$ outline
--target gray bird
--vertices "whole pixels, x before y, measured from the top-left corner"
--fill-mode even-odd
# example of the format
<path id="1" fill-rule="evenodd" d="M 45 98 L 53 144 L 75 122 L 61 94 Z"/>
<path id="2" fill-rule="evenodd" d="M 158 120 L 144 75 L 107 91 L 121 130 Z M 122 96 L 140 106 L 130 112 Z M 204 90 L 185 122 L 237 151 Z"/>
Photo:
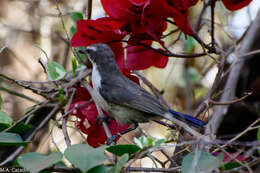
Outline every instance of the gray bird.
<path id="1" fill-rule="evenodd" d="M 115 61 L 113 52 L 107 44 L 98 43 L 87 47 L 83 52 L 87 55 L 93 66 L 92 75 L 92 79 L 94 98 L 101 108 L 103 108 L 107 113 L 115 118 L 119 123 L 124 124 L 134 124 L 147 122 L 150 120 L 156 120 L 159 118 L 165 118 L 172 121 L 172 117 L 176 119 L 180 120 L 192 126 L 202 128 L 205 124 L 205 122 L 191 116 L 174 111 L 161 104 L 159 100 L 134 82 L 125 77 L 120 71 Z"/>

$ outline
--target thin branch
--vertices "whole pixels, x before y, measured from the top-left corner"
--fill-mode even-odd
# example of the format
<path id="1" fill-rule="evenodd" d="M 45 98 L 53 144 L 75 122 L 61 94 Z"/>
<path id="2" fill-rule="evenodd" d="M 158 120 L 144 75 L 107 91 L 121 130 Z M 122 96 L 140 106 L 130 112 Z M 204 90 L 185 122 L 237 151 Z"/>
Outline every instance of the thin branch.
<path id="1" fill-rule="evenodd" d="M 253 93 L 247 93 L 246 95 L 240 98 L 230 101 L 223 102 L 219 102 L 209 99 L 209 102 L 215 105 L 228 105 L 237 103 L 242 101 L 252 94 Z"/>
<path id="2" fill-rule="evenodd" d="M 62 120 L 62 130 L 64 135 L 64 139 L 66 143 L 67 147 L 71 146 L 71 142 L 70 138 L 68 134 L 67 128 L 67 124 L 68 116 L 61 116 L 63 117 Z M 76 89 L 74 87 L 73 90 L 68 102 L 66 107 L 65 112 L 68 112 L 69 108 L 69 107 L 71 104 L 75 94 Z"/>
<path id="3" fill-rule="evenodd" d="M 190 54 L 177 54 L 173 53 L 168 50 L 166 50 L 158 49 L 144 43 L 139 42 L 135 44 L 138 45 L 139 45 L 152 50 L 162 55 L 170 57 L 181 58 L 197 58 L 207 55 L 206 53 L 202 53 Z M 128 43 L 128 41 L 126 40 L 114 40 L 108 43 L 108 44 L 116 42 L 124 42 Z"/>
<path id="4" fill-rule="evenodd" d="M 59 2 L 58 1 L 60 0 L 55 0 L 57 11 L 58 9 L 59 16 L 61 20 L 62 26 L 67 38 L 67 39 L 70 44 L 70 38 L 65 26 L 65 25 L 62 13 L 59 7 Z M 70 47 L 72 52 L 75 57 L 77 57 L 76 54 L 71 46 Z"/>
<path id="5" fill-rule="evenodd" d="M 88 0 L 88 12 L 87 19 L 91 19 L 92 15 L 92 3 L 93 5 L 92 0 Z"/>
<path id="6" fill-rule="evenodd" d="M 14 90 L 12 90 L 4 86 L 0 86 L 0 90 L 4 91 L 12 95 L 22 98 L 37 104 L 38 103 L 40 102 L 36 100 L 35 99 L 24 94 L 18 92 Z"/>

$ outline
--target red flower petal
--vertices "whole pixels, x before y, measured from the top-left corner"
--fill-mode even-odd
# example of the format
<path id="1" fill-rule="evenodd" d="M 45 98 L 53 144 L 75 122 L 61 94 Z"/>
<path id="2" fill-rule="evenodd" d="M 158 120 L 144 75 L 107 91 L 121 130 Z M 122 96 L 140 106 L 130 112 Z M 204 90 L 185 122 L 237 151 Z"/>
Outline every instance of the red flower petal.
<path id="1" fill-rule="evenodd" d="M 108 43 L 115 40 L 121 40 L 125 35 L 126 34 L 119 31 L 119 27 L 122 27 L 122 23 L 113 19 L 109 18 L 101 18 L 97 20 L 78 20 L 77 23 L 77 31 L 73 36 L 71 40 L 71 45 L 74 47 L 84 46 L 85 47 L 92 44 L 97 43 Z"/>
<path id="2" fill-rule="evenodd" d="M 120 41 L 126 34 L 119 31 L 119 28 L 122 27 L 122 22 L 120 22 L 116 20 L 109 17 L 104 17 L 106 18 L 102 18 L 95 20 L 81 20 L 77 21 L 77 31 L 73 36 L 71 40 L 71 45 L 74 47 L 78 47 L 83 46 L 85 47 L 95 43 L 104 43 L 109 44 L 115 55 L 116 56 L 121 56 L 121 55 L 123 51 L 122 44 Z M 109 43 L 112 41 L 116 41 L 118 42 Z"/>
<path id="3" fill-rule="evenodd" d="M 191 4 L 187 1 L 189 0 L 167 0 L 167 2 L 169 5 L 167 11 L 170 11 L 171 17 L 173 17 L 175 23 L 178 27 L 184 34 L 193 35 L 193 31 L 189 23 L 188 19 L 188 15 L 189 13 L 188 8 L 192 3 Z"/>
<path id="4" fill-rule="evenodd" d="M 189 7 L 197 2 L 199 0 L 164 0 L 160 1 L 154 0 L 147 0 L 144 7 L 144 10 L 142 18 L 143 23 L 148 23 L 147 25 L 153 30 L 148 33 L 156 33 L 158 36 L 160 32 L 164 31 L 165 24 L 162 22 L 164 22 L 166 18 L 171 17 L 174 19 L 175 23 L 179 28 L 180 30 L 186 34 L 192 35 L 193 34 L 193 30 L 190 26 L 188 19 L 188 7 Z M 155 29 L 151 28 L 155 26 Z M 157 22 L 160 21 L 159 23 Z"/>
<path id="5" fill-rule="evenodd" d="M 97 125 L 93 126 L 87 130 L 87 135 L 88 133 L 87 139 L 87 143 L 91 146 L 95 148 L 99 147 L 100 145 L 105 144 L 105 143 L 107 139 L 107 137 L 104 130 L 103 126 L 95 124 Z"/>
<path id="6" fill-rule="evenodd" d="M 122 28 L 122 30 L 126 31 L 131 34 L 132 39 L 139 40 L 155 40 L 161 43 L 160 38 L 162 34 L 162 32 L 166 29 L 166 25 L 165 20 L 161 18 L 159 13 L 151 13 L 146 9 L 149 13 L 144 13 L 145 9 L 144 9 L 150 2 L 150 0 L 124 0 L 120 1 L 112 0 L 101 0 L 102 4 L 105 10 L 110 17 L 120 20 L 125 22 L 125 24 Z M 161 11 L 162 7 L 161 9 L 157 11 Z"/>
<path id="7" fill-rule="evenodd" d="M 242 8 L 248 5 L 252 0 L 222 0 L 222 1 L 226 8 L 230 10 L 230 11 L 234 11 Z"/>
<path id="8" fill-rule="evenodd" d="M 98 113 L 95 105 L 93 101 L 92 102 L 86 101 L 80 101 L 72 103 L 69 110 L 75 109 L 71 112 L 71 114 L 76 116 L 80 119 L 76 124 L 77 128 L 78 128 L 84 133 L 88 135 L 87 138 L 87 143 L 93 147 L 95 148 L 105 143 L 107 139 L 106 133 L 105 132 L 103 126 L 98 123 L 97 119 Z M 130 127 L 129 126 L 128 124 L 124 125 L 118 124 L 115 120 L 111 120 L 108 124 L 108 126 L 110 130 L 112 135 L 114 135 L 121 132 L 126 129 Z M 78 93 L 82 93 L 85 92 L 84 89 L 80 88 L 78 92 Z"/>
<path id="9" fill-rule="evenodd" d="M 132 4 L 137 5 L 142 5 L 148 0 L 129 0 Z"/>
<path id="10" fill-rule="evenodd" d="M 87 135 L 88 133 L 87 139 L 87 143 L 93 147 L 95 148 L 98 147 L 106 142 L 107 138 L 106 134 L 102 125 L 96 124 L 88 129 L 87 130 Z M 111 120 L 108 126 L 112 135 L 116 135 L 116 134 L 125 130 L 130 127 L 128 126 L 130 125 L 122 125 L 118 124 L 115 120 Z M 119 139 L 118 137 L 117 140 Z"/>
<path id="11" fill-rule="evenodd" d="M 84 101 L 89 100 L 91 97 L 89 93 L 86 89 L 87 88 L 81 87 L 76 87 L 76 90 L 75 95 L 73 99 L 73 102 Z"/>
<path id="12" fill-rule="evenodd" d="M 142 46 L 131 46 L 127 48 L 127 58 L 126 62 L 123 56 L 122 56 L 116 60 L 118 65 L 120 69 L 133 70 L 142 70 L 150 67 L 153 66 L 160 68 L 164 68 L 167 64 L 168 60 L 168 57 L 160 54 L 159 53 L 154 51 L 154 50 L 149 49 Z"/>
<path id="13" fill-rule="evenodd" d="M 101 0 L 102 5 L 105 11 L 110 17 L 121 20 L 126 22 L 131 23 L 136 20 L 136 17 L 140 16 L 141 12 L 141 9 L 138 7 L 134 5 L 128 0 L 119 0 L 121 1 L 115 0 Z"/>

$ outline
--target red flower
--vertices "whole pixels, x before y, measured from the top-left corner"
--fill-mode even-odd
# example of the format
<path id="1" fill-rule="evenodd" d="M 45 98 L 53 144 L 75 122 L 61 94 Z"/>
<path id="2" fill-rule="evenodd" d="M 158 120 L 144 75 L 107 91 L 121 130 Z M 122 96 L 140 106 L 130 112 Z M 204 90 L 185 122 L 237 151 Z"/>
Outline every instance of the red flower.
<path id="1" fill-rule="evenodd" d="M 231 11 L 239 10 L 240 9 L 248 5 L 252 0 L 222 0 L 222 1 L 226 8 L 230 10 Z"/>
<path id="2" fill-rule="evenodd" d="M 189 23 L 188 18 L 189 11 L 188 8 L 193 5 L 194 5 L 199 1 L 197 0 L 166 0 L 167 5 L 167 9 L 165 12 L 167 15 L 167 17 L 171 17 L 175 20 L 174 21 L 178 27 L 184 34 L 193 35 L 193 31 Z M 163 9 L 162 11 L 164 11 Z"/>
<path id="3" fill-rule="evenodd" d="M 162 1 L 154 0 L 120 0 L 122 1 L 114 0 L 101 0 L 104 9 L 109 16 L 125 23 L 123 29 L 130 33 L 132 37 L 136 37 L 140 40 L 156 40 L 162 44 L 162 41 L 160 40 L 162 33 L 166 28 L 166 24 L 165 19 L 172 16 L 177 26 L 186 34 L 192 35 L 193 33 L 188 21 L 188 7 L 195 4 L 199 0 L 160 0 Z"/>
<path id="4" fill-rule="evenodd" d="M 98 147 L 106 142 L 107 138 L 106 134 L 102 125 L 100 125 L 96 119 L 98 114 L 96 107 L 93 101 L 90 102 L 90 99 L 89 94 L 85 88 L 79 88 L 81 87 L 77 88 L 75 97 L 72 104 L 70 106 L 70 110 L 74 109 L 71 114 L 76 116 L 80 119 L 79 120 L 76 125 L 82 132 L 88 135 L 87 138 L 87 143 L 91 146 L 95 148 Z M 112 135 L 114 135 L 125 130 L 130 127 L 128 126 L 130 125 L 124 125 L 118 124 L 115 120 L 111 120 L 110 122 L 109 120 L 108 126 Z"/>
<path id="5" fill-rule="evenodd" d="M 126 60 L 124 56 L 122 56 L 117 59 L 116 60 L 118 67 L 122 70 L 120 71 L 127 70 L 142 70 L 148 68 L 152 66 L 160 68 L 164 68 L 167 65 L 168 61 L 168 57 L 161 54 L 151 49 L 138 45 L 132 46 L 130 45 L 127 49 L 127 56 Z M 152 41 L 145 41 L 147 42 L 142 42 L 148 45 L 152 45 Z"/>
<path id="6" fill-rule="evenodd" d="M 165 21 L 152 19 L 156 21 L 157 25 L 153 25 L 153 27 L 150 26 L 149 21 L 144 21 L 142 20 L 142 16 L 144 8 L 144 3 L 148 0 L 119 0 L 121 1 L 115 0 L 101 0 L 104 9 L 109 16 L 115 19 L 119 20 L 124 23 L 124 26 L 121 28 L 131 34 L 131 37 L 138 40 L 154 40 L 159 41 L 163 31 L 167 28 L 166 27 Z"/>
<path id="7" fill-rule="evenodd" d="M 77 31 L 73 36 L 71 40 L 71 45 L 74 47 L 81 47 L 79 46 L 85 47 L 95 43 L 104 43 L 109 44 L 116 56 L 120 56 L 123 51 L 122 44 L 119 40 L 122 40 L 126 33 L 123 33 L 118 29 L 123 26 L 121 22 L 108 17 L 104 17 L 96 20 L 78 20 L 77 23 Z M 110 43 L 110 42 L 112 41 L 116 41 L 118 42 Z"/>

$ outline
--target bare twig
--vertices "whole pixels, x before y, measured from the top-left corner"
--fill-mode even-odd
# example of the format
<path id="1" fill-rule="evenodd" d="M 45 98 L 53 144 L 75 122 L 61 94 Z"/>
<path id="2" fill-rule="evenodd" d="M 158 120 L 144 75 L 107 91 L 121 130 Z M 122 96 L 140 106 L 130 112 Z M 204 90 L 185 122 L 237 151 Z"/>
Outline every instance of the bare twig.
<path id="1" fill-rule="evenodd" d="M 39 103 L 39 101 L 35 100 L 35 99 L 24 94 L 18 92 L 14 90 L 12 90 L 2 85 L 2 87 L 0 84 L 0 90 L 4 91 L 12 95 L 22 98 L 35 103 Z"/>
<path id="2" fill-rule="evenodd" d="M 242 101 L 252 94 L 253 93 L 247 93 L 246 95 L 240 98 L 230 101 L 223 102 L 219 102 L 209 99 L 209 101 L 211 104 L 218 105 L 228 105 L 240 102 Z"/>
<path id="3" fill-rule="evenodd" d="M 71 146 L 71 142 L 70 138 L 68 134 L 67 128 L 67 124 L 68 116 L 61 116 L 63 117 L 62 122 L 62 130 L 64 135 L 64 139 L 66 143 L 67 146 Z M 66 107 L 65 112 L 68 112 L 69 108 L 69 107 L 71 104 L 75 94 L 76 89 L 75 91 L 74 87 L 73 90 L 68 102 Z"/>

